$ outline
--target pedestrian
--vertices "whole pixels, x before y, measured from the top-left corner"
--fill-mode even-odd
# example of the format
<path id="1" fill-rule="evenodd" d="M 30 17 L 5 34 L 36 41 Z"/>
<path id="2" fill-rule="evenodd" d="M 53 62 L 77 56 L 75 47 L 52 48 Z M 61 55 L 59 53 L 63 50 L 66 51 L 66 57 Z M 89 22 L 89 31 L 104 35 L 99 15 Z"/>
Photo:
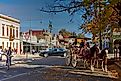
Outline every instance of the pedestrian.
<path id="1" fill-rule="evenodd" d="M 8 50 L 7 49 L 7 53 L 6 57 L 7 56 L 6 64 L 7 66 L 9 60 L 11 66 L 11 57 L 12 51 L 10 46 Z"/>
<path id="2" fill-rule="evenodd" d="M 84 47 L 84 40 L 82 40 L 80 44 L 81 47 Z"/>
<path id="3" fill-rule="evenodd" d="M 35 51 L 33 48 L 32 53 L 34 56 Z"/>
<path id="4" fill-rule="evenodd" d="M 0 62 L 2 59 L 2 55 L 3 53 L 2 46 L 0 46 Z"/>

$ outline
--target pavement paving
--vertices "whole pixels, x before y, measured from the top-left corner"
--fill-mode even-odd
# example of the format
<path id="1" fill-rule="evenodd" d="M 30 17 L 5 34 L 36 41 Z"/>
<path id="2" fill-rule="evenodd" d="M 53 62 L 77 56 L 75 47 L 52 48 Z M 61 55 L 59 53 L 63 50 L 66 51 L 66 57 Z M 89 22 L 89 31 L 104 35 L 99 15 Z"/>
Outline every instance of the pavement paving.
<path id="1" fill-rule="evenodd" d="M 21 75 L 20 76 L 25 74 L 28 75 L 28 73 L 31 69 L 38 68 L 46 68 L 47 67 L 51 68 L 54 66 L 46 65 L 42 65 L 42 62 L 41 64 L 41 65 L 37 65 L 35 64 L 31 65 L 31 61 L 32 62 L 37 60 L 35 59 L 39 59 L 43 58 L 41 57 L 40 56 L 36 54 L 36 55 L 29 54 L 27 58 L 26 59 L 26 55 L 14 55 L 13 59 L 13 63 L 14 61 L 15 65 L 13 65 L 11 69 L 13 69 L 13 71 L 12 70 L 8 71 L 7 72 L 4 68 L 4 70 L 0 70 L 0 77 L 3 77 L 1 78 L 0 79 L 3 79 L 1 80 L 0 81 L 4 81 L 6 77 L 7 78 L 10 79 L 8 78 L 13 77 L 14 78 L 17 73 L 17 76 Z M 88 70 L 87 72 L 83 70 L 84 71 L 79 70 L 78 72 L 76 71 L 77 72 L 71 71 L 70 72 L 70 73 L 78 75 L 76 74 L 80 75 L 93 76 L 94 76 L 94 77 L 102 76 L 103 77 L 107 75 L 107 74 L 105 75 L 100 73 L 100 75 L 98 74 L 98 76 L 97 75 L 97 74 L 93 73 L 94 74 L 91 73 L 89 74 Z M 55 63 L 55 60 L 58 60 L 56 59 L 54 60 L 53 57 L 50 58 L 47 58 L 42 60 L 40 60 L 44 62 L 44 61 L 48 62 L 47 61 L 51 62 L 48 60 L 53 59 L 51 60 L 53 64 L 54 61 Z M 2 66 L 2 63 L 5 64 L 5 57 L 4 57 L 2 62 L 0 62 L 0 66 Z M 110 81 L 109 78 L 108 80 L 104 80 L 106 81 Z M 35 78 L 37 78 L 32 75 L 31 76 Z M 109 75 L 109 76 L 106 77 L 113 77 Z M 24 81 L 23 79 L 19 81 Z M 30 63 L 30 64 L 27 64 L 27 62 Z M 26 80 L 25 81 L 30 81 L 28 80 L 24 79 Z M 43 80 L 39 80 L 37 81 L 41 81 Z M 12 75 L 11 72 L 13 72 L 13 73 Z M 38 75 L 40 76 L 43 74 Z M 38 64 L 37 61 L 36 63 Z M 90 75 L 86 75 L 87 74 L 88 74 Z M 79 81 L 81 80 L 76 80 Z M 107 73 L 109 74 L 111 73 Z M 25 78 L 27 77 L 23 77 Z M 13 81 L 12 79 L 11 81 Z"/>
<path id="2" fill-rule="evenodd" d="M 67 70 L 56 68 L 43 68 L 45 69 L 41 69 L 35 70 L 31 72 L 27 73 L 12 77 L 11 79 L 11 77 L 4 79 L 0 80 L 3 81 L 113 81 L 109 78 L 106 78 L 98 76 L 93 76 L 81 74 L 73 73 L 69 71 L 71 70 Z"/>
<path id="3" fill-rule="evenodd" d="M 12 65 L 24 63 L 29 63 L 33 61 L 31 60 L 40 59 L 43 57 L 39 56 L 39 54 L 33 54 L 35 55 L 31 54 L 14 54 L 12 60 Z M 5 64 L 6 66 L 5 60 L 6 62 L 6 56 L 4 55 L 2 55 L 2 60 L 0 62 L 0 68 L 4 68 Z"/>
<path id="4" fill-rule="evenodd" d="M 4 56 L 2 57 L 2 61 L 0 61 L 0 81 L 3 81 L 12 77 L 12 78 L 15 77 L 20 76 L 24 74 L 26 74 L 33 70 L 34 69 L 39 68 L 43 68 L 39 65 L 30 65 L 29 63 L 33 62 L 35 60 L 43 58 L 41 57 L 37 54 L 33 55 L 32 54 L 28 54 L 28 56 L 26 59 L 26 55 L 22 55 L 18 54 L 17 55 L 13 55 L 14 57 L 12 59 L 12 66 L 10 66 L 10 70 L 7 70 L 5 64 L 6 57 Z M 18 81 L 17 79 L 16 81 Z"/>
<path id="5" fill-rule="evenodd" d="M 37 54 L 37 53 L 33 55 L 34 54 L 27 53 L 29 54 L 14 54 L 12 59 L 14 60 L 25 59 L 40 58 L 39 54 Z M 4 54 L 2 57 L 2 60 L 6 60 L 6 56 Z"/>

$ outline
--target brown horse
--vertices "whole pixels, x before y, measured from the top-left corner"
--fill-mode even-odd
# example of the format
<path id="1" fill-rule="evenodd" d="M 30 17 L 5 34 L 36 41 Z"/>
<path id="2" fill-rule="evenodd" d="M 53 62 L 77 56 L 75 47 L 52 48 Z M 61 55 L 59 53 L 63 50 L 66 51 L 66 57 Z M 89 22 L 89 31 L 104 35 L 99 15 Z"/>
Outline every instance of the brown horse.
<path id="1" fill-rule="evenodd" d="M 94 47 L 88 48 L 88 46 L 86 45 L 83 47 L 79 47 L 74 45 L 70 47 L 70 56 L 69 54 L 70 58 L 68 61 L 69 65 L 71 63 L 73 67 L 77 67 L 76 66 L 78 62 L 78 61 L 82 60 L 84 63 L 84 67 L 89 66 L 90 66 L 91 71 L 94 71 L 94 66 L 95 68 L 96 64 L 98 69 L 99 61 L 101 62 L 102 70 L 107 72 L 107 61 L 108 49 L 107 48 L 100 51 L 97 45 L 92 46 Z"/>
<path id="2" fill-rule="evenodd" d="M 107 62 L 108 52 L 108 48 L 106 48 L 102 50 L 101 51 L 98 55 L 97 58 L 97 68 L 100 60 L 101 62 L 102 70 L 106 72 L 107 72 Z"/>
<path id="3" fill-rule="evenodd" d="M 83 46 L 85 47 L 81 49 L 83 51 L 81 52 L 83 57 L 82 58 L 84 61 L 84 68 L 87 64 L 90 65 L 91 71 L 95 71 L 94 70 L 95 65 L 97 65 L 97 67 L 98 69 L 99 61 L 101 61 L 102 70 L 107 72 L 107 61 L 108 49 L 106 48 L 100 51 L 100 50 L 97 45 L 95 45 L 89 49 L 87 46 Z M 98 64 L 96 64 L 96 63 L 97 63 Z"/>
<path id="4" fill-rule="evenodd" d="M 99 61 L 101 61 L 102 70 L 107 72 L 107 59 L 108 53 L 108 49 L 106 48 L 100 51 L 101 50 L 97 47 L 99 46 L 94 45 L 91 49 L 90 47 L 90 51 L 91 65 L 91 70 L 94 71 L 94 67 L 96 64 L 97 61 L 97 67 L 98 69 Z"/>

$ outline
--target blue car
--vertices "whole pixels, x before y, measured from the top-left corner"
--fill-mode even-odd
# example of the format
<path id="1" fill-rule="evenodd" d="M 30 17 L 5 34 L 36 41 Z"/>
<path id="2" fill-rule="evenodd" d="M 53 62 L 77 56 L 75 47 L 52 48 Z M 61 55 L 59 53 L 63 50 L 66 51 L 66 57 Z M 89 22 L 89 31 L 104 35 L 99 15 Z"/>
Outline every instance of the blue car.
<path id="1" fill-rule="evenodd" d="M 53 56 L 60 56 L 64 57 L 68 54 L 67 53 L 66 49 L 62 48 L 48 48 L 44 51 L 40 52 L 40 54 L 39 55 L 44 57 Z"/>

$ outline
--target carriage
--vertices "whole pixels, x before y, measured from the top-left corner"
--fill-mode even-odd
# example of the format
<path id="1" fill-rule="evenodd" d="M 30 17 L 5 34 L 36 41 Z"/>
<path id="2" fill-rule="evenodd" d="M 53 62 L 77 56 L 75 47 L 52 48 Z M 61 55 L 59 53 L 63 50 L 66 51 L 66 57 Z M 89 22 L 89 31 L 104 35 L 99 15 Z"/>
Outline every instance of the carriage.
<path id="1" fill-rule="evenodd" d="M 107 72 L 107 55 L 108 53 L 107 48 L 104 49 L 100 51 L 99 50 L 97 47 L 98 46 L 94 46 L 90 48 L 87 48 L 86 44 L 83 48 L 79 46 L 73 45 L 71 45 L 68 50 L 68 54 L 66 58 L 66 63 L 68 66 L 77 67 L 79 63 L 82 63 L 84 68 L 88 68 L 92 70 L 90 71 L 94 71 L 95 66 L 97 68 L 99 68 L 99 63 L 101 66 L 103 71 Z"/>

